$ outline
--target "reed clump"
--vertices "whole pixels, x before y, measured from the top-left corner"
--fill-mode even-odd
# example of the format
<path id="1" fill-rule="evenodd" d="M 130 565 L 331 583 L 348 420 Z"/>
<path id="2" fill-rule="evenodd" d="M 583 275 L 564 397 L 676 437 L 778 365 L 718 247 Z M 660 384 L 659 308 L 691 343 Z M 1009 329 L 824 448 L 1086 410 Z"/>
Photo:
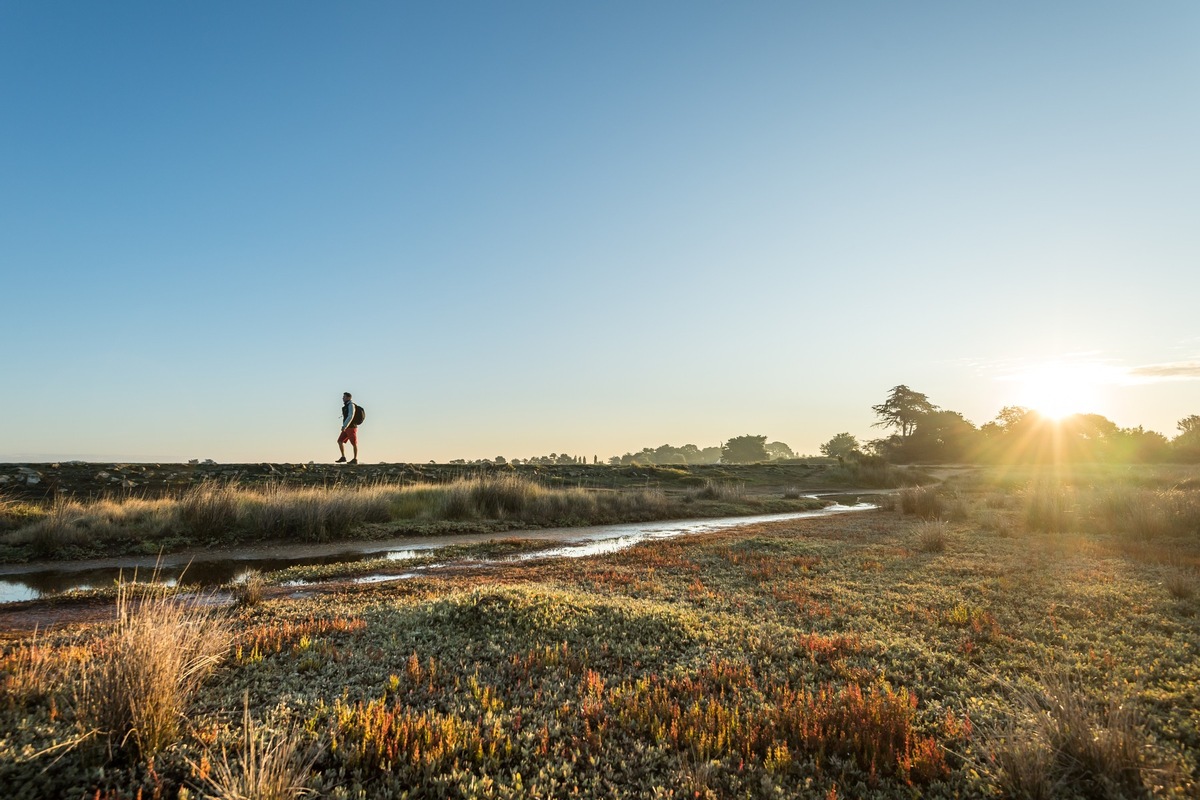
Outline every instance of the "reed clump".
<path id="1" fill-rule="evenodd" d="M 202 773 L 214 796 L 231 800 L 289 800 L 316 793 L 306 787 L 313 766 L 321 753 L 321 748 L 307 746 L 303 730 L 291 725 L 281 731 L 263 731 L 252 719 L 249 709 L 249 692 L 243 695 L 243 724 L 239 746 L 231 758 L 229 750 L 222 746 L 219 758 L 209 758 L 211 771 L 198 764 L 192 764 L 193 771 Z"/>
<path id="2" fill-rule="evenodd" d="M 82 664 L 75 702 L 78 718 L 86 736 L 95 736 L 107 744 L 109 750 L 123 750 L 146 761 L 178 740 L 185 716 L 202 684 L 229 651 L 233 635 L 225 619 L 212 615 L 187 598 L 158 592 L 147 597 L 136 597 L 135 585 L 121 580 L 117 593 L 117 619 L 111 631 L 94 644 L 90 658 Z"/>
<path id="3" fill-rule="evenodd" d="M 1163 584 L 1173 598 L 1183 601 L 1190 600 L 1197 595 L 1200 584 L 1200 578 L 1195 569 L 1179 565 L 1171 565 L 1167 569 Z"/>
<path id="4" fill-rule="evenodd" d="M 1008 796 L 1046 798 L 1059 796 L 1067 788 L 1089 797 L 1126 797 L 1147 795 L 1146 779 L 1151 767 L 1146 757 L 1147 744 L 1138 711 L 1130 698 L 1115 690 L 1096 701 L 1085 695 L 1079 681 L 1066 674 L 1045 675 L 1038 687 L 1014 691 L 1016 704 L 1023 721 L 1011 720 L 993 735 L 992 753 L 997 769 L 998 783 Z"/>
<path id="5" fill-rule="evenodd" d="M 14 530 L 28 525 L 45 516 L 46 510 L 38 505 L 17 500 L 0 494 L 0 532 Z"/>
<path id="6" fill-rule="evenodd" d="M 1121 485 L 1103 485 L 1078 488 L 1068 484 L 1056 482 L 1041 482 L 1030 485 L 1022 494 L 1023 519 L 1026 530 L 1038 532 L 1064 532 L 1081 531 L 1110 534 L 1133 541 L 1191 538 L 1200 533 L 1200 493 L 1194 490 L 1145 488 Z"/>
<path id="7" fill-rule="evenodd" d="M 36 629 L 34 633 L 27 641 L 17 642 L 0 656 L 0 697 L 11 707 L 20 707 L 53 694 L 59 664 L 55 657 L 55 650 L 39 642 Z"/>
<path id="8" fill-rule="evenodd" d="M 915 515 L 924 520 L 932 520 L 942 517 L 945 507 L 943 500 L 935 488 L 918 486 L 902 490 L 900 494 L 900 503 L 901 511 L 905 514 Z"/>
<path id="9" fill-rule="evenodd" d="M 232 595 L 239 606 L 253 606 L 258 604 L 264 599 L 266 591 L 266 580 L 260 571 L 251 569 L 234 581 Z"/>
<path id="10" fill-rule="evenodd" d="M 918 523 L 916 530 L 916 544 L 918 551 L 926 553 L 940 553 L 946 551 L 950 538 L 950 528 L 947 522 L 940 520 L 926 520 Z"/>
<path id="11" fill-rule="evenodd" d="M 482 474 L 445 483 L 294 486 L 278 483 L 251 487 L 209 479 L 172 497 L 152 499 L 132 497 L 108 498 L 86 502 L 60 498 L 23 527 L 0 535 L 0 544 L 24 550 L 26 557 L 61 557 L 65 551 L 81 556 L 91 551 L 152 553 L 186 544 L 262 540 L 319 542 L 348 538 L 367 525 L 403 522 L 422 525 L 447 521 L 520 523 L 533 526 L 601 524 L 664 518 L 685 513 L 684 504 L 700 499 L 751 508 L 760 505 L 759 499 L 748 495 L 743 485 L 712 481 L 689 494 L 671 497 L 659 488 L 605 489 L 548 485 L 513 474 Z"/>
<path id="12" fill-rule="evenodd" d="M 745 498 L 745 488 L 743 484 L 737 484 L 708 480 L 704 485 L 688 495 L 694 500 L 704 500 L 724 502 L 736 502 Z"/>

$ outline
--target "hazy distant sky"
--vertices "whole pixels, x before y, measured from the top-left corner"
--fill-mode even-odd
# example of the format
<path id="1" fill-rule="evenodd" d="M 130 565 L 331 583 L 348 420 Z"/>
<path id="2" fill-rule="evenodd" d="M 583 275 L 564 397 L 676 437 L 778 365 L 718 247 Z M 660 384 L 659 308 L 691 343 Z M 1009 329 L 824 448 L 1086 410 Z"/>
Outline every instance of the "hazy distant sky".
<path id="1" fill-rule="evenodd" d="M 980 425 L 1031 393 L 1030 380 L 1065 379 L 1096 414 L 1175 436 L 1175 421 L 1200 409 L 1200 2 L 1173 2 L 396 2 L 0 2 L 0 272 L 4 341 L 0 354 L 0 460 L 88 459 L 262 461 L 333 460 L 342 391 L 351 390 L 370 412 L 362 433 L 364 461 L 421 461 L 566 452 L 604 457 L 659 444 L 712 446 L 739 434 L 762 434 L 808 454 L 841 430 L 874 439 L 871 408 L 902 382 Z"/>

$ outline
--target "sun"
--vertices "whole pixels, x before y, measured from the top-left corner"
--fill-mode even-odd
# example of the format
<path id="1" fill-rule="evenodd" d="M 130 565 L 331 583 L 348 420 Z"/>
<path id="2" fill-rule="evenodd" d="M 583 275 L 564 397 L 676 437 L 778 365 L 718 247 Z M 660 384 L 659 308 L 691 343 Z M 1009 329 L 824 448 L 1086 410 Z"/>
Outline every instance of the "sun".
<path id="1" fill-rule="evenodd" d="M 1059 420 L 1076 413 L 1091 413 L 1098 400 L 1100 380 L 1088 368 L 1076 365 L 1051 364 L 1043 366 L 1020 377 L 1021 386 L 1018 403 L 1037 412 L 1044 417 Z"/>

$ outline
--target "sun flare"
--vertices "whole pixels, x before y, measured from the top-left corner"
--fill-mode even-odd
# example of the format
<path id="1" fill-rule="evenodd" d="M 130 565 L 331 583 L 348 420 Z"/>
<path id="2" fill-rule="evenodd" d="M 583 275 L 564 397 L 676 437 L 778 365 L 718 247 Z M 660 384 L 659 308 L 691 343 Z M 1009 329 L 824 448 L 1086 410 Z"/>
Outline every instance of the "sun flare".
<path id="1" fill-rule="evenodd" d="M 1084 366 L 1053 364 L 1044 366 L 1020 377 L 1022 386 L 1019 396 L 1019 404 L 1031 409 L 1048 418 L 1059 420 L 1076 413 L 1088 413 L 1093 412 L 1099 397 L 1102 380 L 1095 370 Z"/>

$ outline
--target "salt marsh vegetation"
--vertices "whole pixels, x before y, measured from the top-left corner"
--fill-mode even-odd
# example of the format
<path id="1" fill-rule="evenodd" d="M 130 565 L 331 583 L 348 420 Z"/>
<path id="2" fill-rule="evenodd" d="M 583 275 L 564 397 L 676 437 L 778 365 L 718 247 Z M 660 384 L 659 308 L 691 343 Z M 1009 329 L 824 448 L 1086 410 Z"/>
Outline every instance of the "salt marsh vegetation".
<path id="1" fill-rule="evenodd" d="M 255 602 L 201 611 L 221 633 L 219 652 L 178 714 L 178 729 L 157 744 L 100 750 L 79 743 L 80 731 L 101 727 L 74 701 L 82 672 L 111 649 L 122 622 L 8 634 L 2 661 L 0 781 L 14 797 L 216 797 L 261 766 L 268 749 L 289 790 L 333 797 L 934 797 L 1195 797 L 1200 763 L 1200 607 L 1195 593 L 1173 588 L 1200 565 L 1200 484 L 1098 475 L 1056 476 L 967 471 L 937 488 L 943 514 L 926 519 L 916 505 L 847 516 L 764 523 L 690 538 L 655 541 L 601 557 L 514 562 L 501 568 L 431 571 L 414 580 L 376 585 L 341 585 L 301 597 L 269 593 Z"/>

